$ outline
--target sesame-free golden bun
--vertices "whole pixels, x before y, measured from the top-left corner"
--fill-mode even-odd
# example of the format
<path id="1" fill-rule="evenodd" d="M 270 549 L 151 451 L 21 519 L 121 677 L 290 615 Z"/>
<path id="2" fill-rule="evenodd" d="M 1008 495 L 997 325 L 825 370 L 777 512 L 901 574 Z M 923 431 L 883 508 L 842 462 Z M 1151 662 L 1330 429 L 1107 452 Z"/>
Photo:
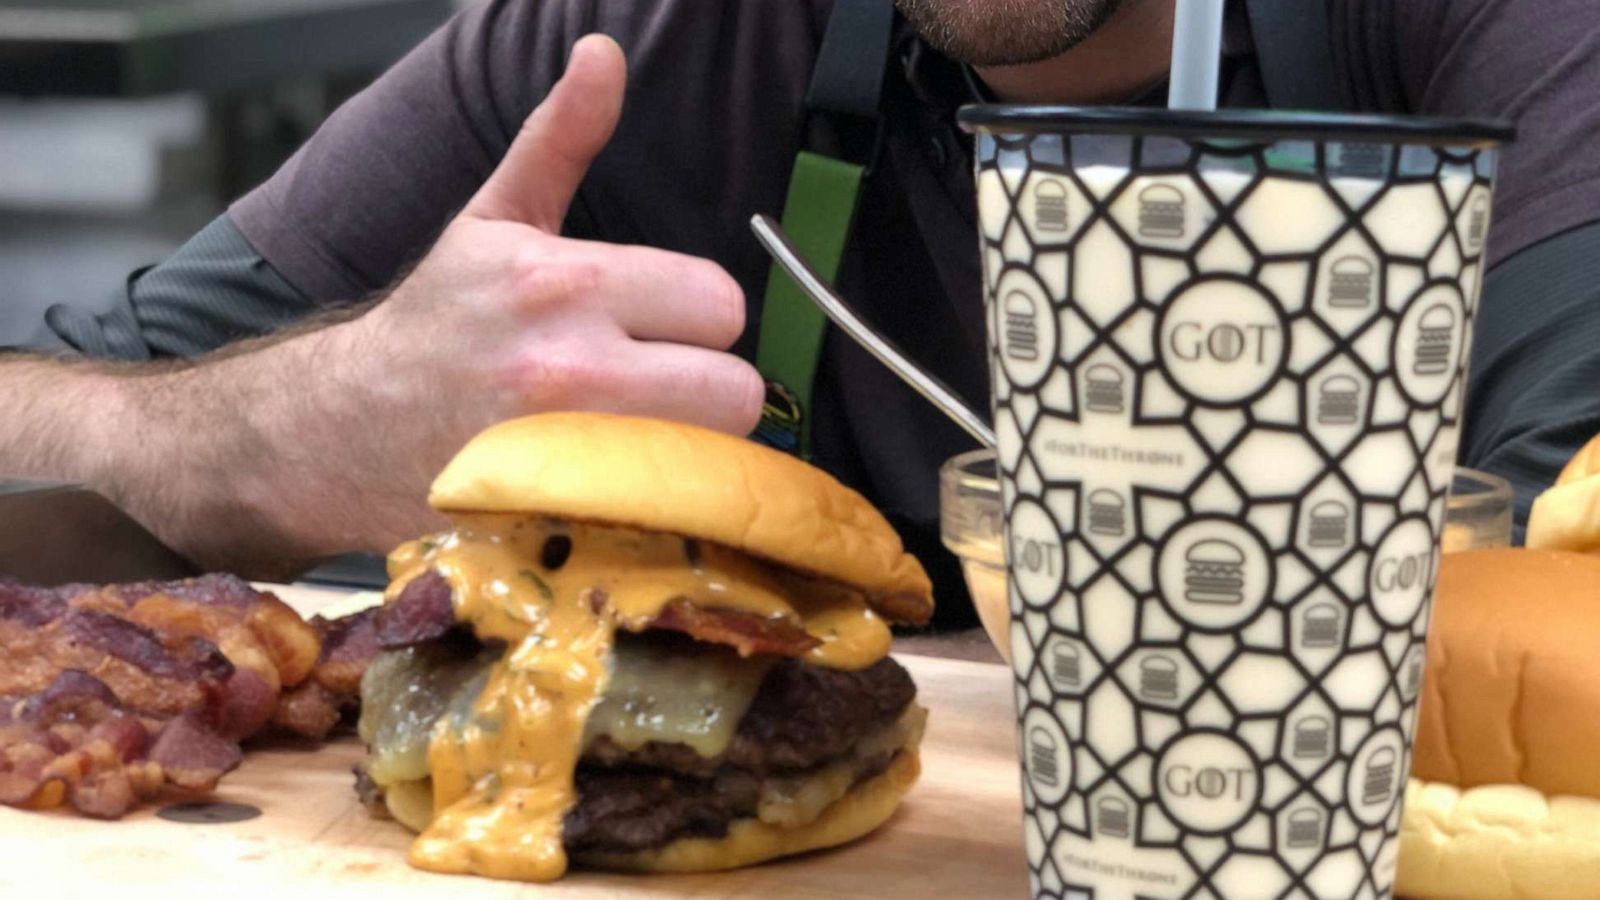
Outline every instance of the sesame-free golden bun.
<path id="1" fill-rule="evenodd" d="M 540 414 L 499 423 L 471 439 L 433 482 L 428 503 L 442 512 L 499 512 L 531 514 L 673 534 L 714 542 L 800 573 L 861 589 L 875 610 L 892 621 L 921 624 L 932 616 L 932 585 L 921 565 L 905 551 L 897 532 L 867 500 L 823 471 L 799 459 L 745 439 L 694 426 L 648 418 L 575 412 Z"/>
<path id="2" fill-rule="evenodd" d="M 1417 730 L 1414 774 L 1421 779 L 1463 786 L 1518 783 L 1549 793 L 1600 797 L 1600 766 L 1595 763 L 1600 744 L 1600 557 L 1573 553 L 1519 549 L 1471 550 L 1443 556 L 1429 635 L 1428 661 Z"/>
<path id="3" fill-rule="evenodd" d="M 1534 548 L 1600 553 L 1600 437 L 1596 437 L 1573 457 L 1563 469 L 1554 484 L 1536 498 L 1530 512 L 1526 536 L 1527 547 Z"/>
<path id="4" fill-rule="evenodd" d="M 1402 824 L 1397 893 L 1418 900 L 1517 900 L 1534 897 L 1600 897 L 1600 710 L 1600 557 L 1577 553 L 1526 549 L 1471 550 L 1443 556 L 1430 627 L 1428 661 L 1416 734 L 1413 770 Z"/>
<path id="5" fill-rule="evenodd" d="M 1401 831 L 1396 895 L 1413 900 L 1573 900 L 1600 896 L 1600 800 L 1563 795 L 1551 796 L 1523 785 L 1487 785 L 1463 789 L 1453 785 L 1413 780 L 1408 785 Z"/>

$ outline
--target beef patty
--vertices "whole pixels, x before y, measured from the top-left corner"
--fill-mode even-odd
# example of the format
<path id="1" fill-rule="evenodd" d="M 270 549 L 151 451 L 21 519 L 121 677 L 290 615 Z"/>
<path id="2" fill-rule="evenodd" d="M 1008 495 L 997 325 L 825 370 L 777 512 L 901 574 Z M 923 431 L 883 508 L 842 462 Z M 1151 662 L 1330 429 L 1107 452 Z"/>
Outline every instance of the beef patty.
<path id="1" fill-rule="evenodd" d="M 708 759 L 683 744 L 650 742 L 631 752 L 604 736 L 594 741 L 586 751 L 585 760 L 609 766 L 633 765 L 704 777 L 728 766 L 760 775 L 807 770 L 848 753 L 863 736 L 896 720 L 916 696 L 916 686 L 907 672 L 893 659 L 885 658 L 865 669 L 853 672 L 822 668 L 788 658 L 776 664 L 766 675 L 724 756 Z"/>
<path id="2" fill-rule="evenodd" d="M 629 851 L 658 846 L 680 837 L 724 837 L 730 822 L 755 815 L 764 794 L 785 793 L 826 767 L 834 766 L 841 790 L 880 773 L 892 758 L 893 748 L 862 748 L 869 739 L 896 728 L 914 698 L 916 688 L 906 670 L 887 657 L 862 671 L 850 672 L 821 668 L 790 659 L 770 669 L 723 757 L 707 760 L 685 745 L 650 742 L 631 754 L 604 737 L 592 743 L 576 774 L 577 802 L 564 821 L 564 843 L 570 851 Z"/>
<path id="3" fill-rule="evenodd" d="M 638 768 L 619 769 L 580 764 L 575 780 L 578 800 L 563 823 L 563 843 L 570 852 L 632 850 L 658 846 L 680 837 L 725 835 L 730 821 L 755 815 L 760 793 L 760 779 L 749 773 L 729 768 L 709 778 L 675 776 L 661 771 Z"/>
<path id="4" fill-rule="evenodd" d="M 733 820 L 757 817 L 759 804 L 767 793 L 791 790 L 787 785 L 803 781 L 807 772 L 791 780 L 781 780 L 778 786 L 749 772 L 731 767 L 722 769 L 709 778 L 676 775 L 659 770 L 636 768 L 612 768 L 582 764 L 576 773 L 577 802 L 563 822 L 563 844 L 569 852 L 626 852 L 658 847 L 676 839 L 694 837 L 725 837 Z M 849 779 L 839 787 L 848 789 L 885 771 L 893 757 L 893 751 L 872 753 L 848 764 Z"/>

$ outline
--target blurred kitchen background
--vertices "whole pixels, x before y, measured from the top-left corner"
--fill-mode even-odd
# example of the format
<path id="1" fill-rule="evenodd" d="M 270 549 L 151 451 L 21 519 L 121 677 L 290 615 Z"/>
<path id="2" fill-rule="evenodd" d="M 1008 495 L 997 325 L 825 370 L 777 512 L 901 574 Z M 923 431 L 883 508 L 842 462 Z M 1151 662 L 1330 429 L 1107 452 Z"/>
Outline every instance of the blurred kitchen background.
<path id="1" fill-rule="evenodd" d="M 480 0 L 0 0 L 0 334 L 15 334 L 23 322 L 39 323 L 45 307 L 68 300 L 97 312 L 109 308 L 131 271 L 158 261 L 281 163 L 333 109 L 443 22 L 456 8 Z"/>

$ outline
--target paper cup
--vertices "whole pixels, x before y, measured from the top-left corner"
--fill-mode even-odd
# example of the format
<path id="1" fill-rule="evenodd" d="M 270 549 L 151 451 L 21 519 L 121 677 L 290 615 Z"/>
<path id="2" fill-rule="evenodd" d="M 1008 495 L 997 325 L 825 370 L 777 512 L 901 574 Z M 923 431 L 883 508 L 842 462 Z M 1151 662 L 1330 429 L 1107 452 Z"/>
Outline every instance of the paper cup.
<path id="1" fill-rule="evenodd" d="M 962 123 L 977 133 L 977 175 L 1025 808 L 1025 837 L 1034 897 L 1390 897 L 1431 595 L 1456 452 L 1470 338 L 1482 274 L 1497 142 L 1510 135 L 1498 124 L 1378 118 L 989 106 L 963 109 Z"/>

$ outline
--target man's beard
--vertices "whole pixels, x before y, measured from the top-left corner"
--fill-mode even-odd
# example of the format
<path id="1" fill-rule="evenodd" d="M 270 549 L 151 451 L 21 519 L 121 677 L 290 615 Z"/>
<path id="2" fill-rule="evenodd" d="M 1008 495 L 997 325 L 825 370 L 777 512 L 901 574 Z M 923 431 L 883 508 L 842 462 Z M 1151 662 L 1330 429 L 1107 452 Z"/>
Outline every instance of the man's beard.
<path id="1" fill-rule="evenodd" d="M 900 11 L 929 45 L 950 58 L 975 66 L 1009 66 L 1034 62 L 1056 56 L 1076 46 L 1111 16 L 1124 0 L 895 0 Z"/>

